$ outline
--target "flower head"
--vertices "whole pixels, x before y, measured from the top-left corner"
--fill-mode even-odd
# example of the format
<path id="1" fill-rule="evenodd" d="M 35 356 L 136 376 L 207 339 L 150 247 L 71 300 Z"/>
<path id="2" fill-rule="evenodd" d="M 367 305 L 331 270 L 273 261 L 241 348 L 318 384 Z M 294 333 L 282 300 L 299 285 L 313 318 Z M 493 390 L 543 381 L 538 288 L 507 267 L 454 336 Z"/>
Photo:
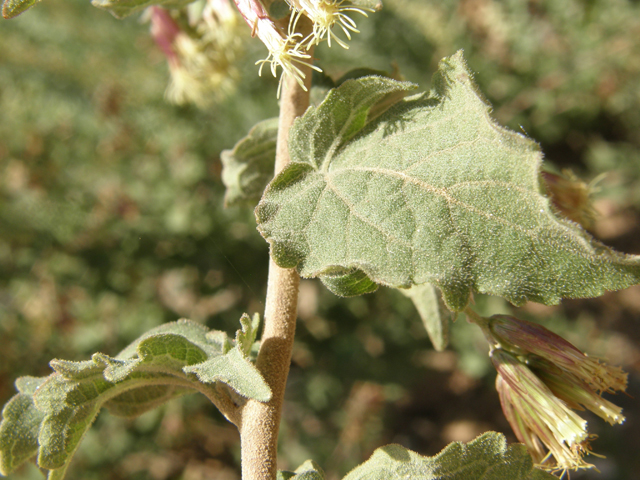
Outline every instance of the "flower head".
<path id="1" fill-rule="evenodd" d="M 277 78 L 277 66 L 283 68 L 283 74 L 280 80 L 278 90 L 278 97 L 279 97 L 283 81 L 289 75 L 293 76 L 300 86 L 306 90 L 304 83 L 305 75 L 299 67 L 299 65 L 304 65 L 321 72 L 319 68 L 313 65 L 309 61 L 311 57 L 303 50 L 304 46 L 300 41 L 301 35 L 296 33 L 292 33 L 293 28 L 290 28 L 287 36 L 283 36 L 274 24 L 270 25 L 268 23 L 261 29 L 256 31 L 259 37 L 267 47 L 269 51 L 267 58 L 256 62 L 256 65 L 260 65 L 259 74 L 260 75 L 265 64 L 269 63 L 272 75 Z"/>
<path id="2" fill-rule="evenodd" d="M 587 433 L 587 422 L 573 411 L 589 409 L 611 424 L 625 422 L 621 409 L 601 396 L 601 392 L 610 392 L 626 389 L 627 376 L 621 369 L 609 366 L 586 355 L 564 339 L 537 324 L 502 315 L 498 315 L 487 319 L 473 318 L 483 329 L 486 336 L 492 344 L 491 359 L 498 372 L 496 383 L 503 411 L 517 437 L 527 448 L 535 461 L 542 467 L 551 471 L 591 468 L 583 459 L 584 454 L 591 453 L 589 442 L 594 437 Z M 549 450 L 546 455 L 543 445 Z"/>
<path id="3" fill-rule="evenodd" d="M 585 382 L 570 373 L 543 359 L 532 355 L 527 360 L 527 364 L 558 398 L 562 400 L 571 408 L 578 410 L 588 409 L 612 425 L 624 423 L 625 418 L 622 414 L 622 409 L 604 398 L 596 392 Z"/>
<path id="4" fill-rule="evenodd" d="M 523 373 L 525 377 L 532 381 L 533 390 L 523 395 L 523 389 L 513 388 L 513 384 L 500 373 L 496 379 L 496 386 L 503 411 L 516 436 L 526 447 L 536 464 L 546 470 L 555 471 L 586 469 L 593 466 L 584 461 L 583 456 L 590 451 L 589 441 L 591 437 L 587 434 L 586 422 L 569 409 L 547 389 L 531 371 L 524 370 L 526 366 L 521 363 L 514 368 L 515 372 Z M 495 365 L 505 359 L 493 359 Z M 544 452 L 547 447 L 548 453 Z"/>
<path id="5" fill-rule="evenodd" d="M 263 4 L 258 0 L 234 0 L 241 14 L 247 23 L 252 29 L 252 34 L 258 37 L 268 49 L 269 53 L 265 59 L 257 61 L 255 65 L 260 65 L 259 76 L 265 64 L 269 64 L 272 75 L 277 78 L 277 68 L 281 67 L 283 71 L 278 88 L 278 97 L 285 77 L 293 76 L 300 86 L 306 90 L 304 83 L 305 74 L 300 67 L 305 66 L 318 71 L 322 70 L 312 64 L 310 55 L 306 53 L 305 44 L 301 34 L 295 33 L 296 25 L 299 15 L 291 14 L 287 33 L 283 32 L 269 15 Z"/>
<path id="6" fill-rule="evenodd" d="M 564 371 L 569 373 L 599 392 L 608 392 L 625 391 L 627 386 L 627 375 L 621 368 L 608 365 L 594 358 L 590 357 L 562 338 L 539 324 L 504 315 L 495 315 L 489 319 L 489 327 L 492 337 L 505 349 L 523 354 L 532 354 L 542 358 L 552 363 Z"/>
<path id="7" fill-rule="evenodd" d="M 351 36 L 350 32 L 359 33 L 354 21 L 346 12 L 356 12 L 366 17 L 368 12 L 373 12 L 373 9 L 365 7 L 357 7 L 345 2 L 345 0 L 287 0 L 293 9 L 307 16 L 313 23 L 313 31 L 308 41 L 311 44 L 317 45 L 326 38 L 330 47 L 332 38 L 343 48 L 348 49 L 348 45 L 333 32 L 333 27 L 337 25 L 341 28 L 348 40 L 350 40 Z"/>

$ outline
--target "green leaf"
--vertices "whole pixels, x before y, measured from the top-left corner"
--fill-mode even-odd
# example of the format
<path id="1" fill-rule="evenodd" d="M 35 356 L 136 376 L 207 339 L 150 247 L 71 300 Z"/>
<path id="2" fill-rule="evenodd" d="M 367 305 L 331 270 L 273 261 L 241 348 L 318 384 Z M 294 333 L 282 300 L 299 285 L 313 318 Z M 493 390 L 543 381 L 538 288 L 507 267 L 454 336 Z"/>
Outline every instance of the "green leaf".
<path id="1" fill-rule="evenodd" d="M 433 457 L 422 456 L 399 445 L 387 445 L 376 450 L 368 460 L 348 473 L 343 480 L 386 480 L 393 478 L 432 480 L 557 480 L 557 477 L 533 467 L 532 461 L 524 446 L 520 444 L 507 446 L 505 436 L 495 432 L 487 432 L 466 445 L 460 442 L 453 442 L 437 455 Z"/>
<path id="2" fill-rule="evenodd" d="M 195 0 L 92 0 L 91 2 L 93 6 L 108 11 L 117 18 L 121 19 L 140 11 L 152 5 L 156 5 L 171 8 L 179 8 L 193 2 Z"/>
<path id="3" fill-rule="evenodd" d="M 421 285 L 416 285 L 408 289 L 400 289 L 401 292 L 412 300 L 420 316 L 435 350 L 442 351 L 447 347 L 449 340 L 449 323 L 452 319 L 452 313 L 447 309 L 437 288 L 431 284 L 423 284 Z"/>
<path id="4" fill-rule="evenodd" d="M 360 270 L 354 269 L 337 269 L 326 272 L 320 278 L 324 285 L 331 291 L 337 295 L 346 296 L 354 296 L 372 292 L 378 289 L 378 285 L 371 281 L 367 275 Z"/>
<path id="5" fill-rule="evenodd" d="M 258 228 L 271 245 L 271 255 L 280 267 L 297 267 L 303 277 L 317 277 L 360 270 L 374 283 L 400 288 L 431 283 L 439 288 L 449 309 L 457 311 L 464 309 L 473 291 L 501 296 L 517 306 L 530 300 L 550 305 L 564 298 L 594 297 L 608 291 L 627 287 L 640 281 L 640 257 L 619 254 L 596 241 L 578 225 L 557 216 L 547 197 L 541 192 L 540 165 L 542 157 L 536 142 L 497 125 L 489 116 L 490 108 L 481 98 L 460 52 L 441 61 L 432 92 L 403 99 L 374 119 L 367 113 L 383 96 L 411 87 L 385 78 L 371 77 L 349 81 L 332 91 L 318 108 L 311 108 L 294 124 L 290 137 L 291 164 L 269 184 L 256 210 Z M 347 289 L 333 288 L 334 293 L 349 295 L 353 290 L 350 283 Z"/>
<path id="6" fill-rule="evenodd" d="M 13 18 L 17 16 L 30 8 L 41 0 L 5 0 L 3 4 L 2 12 L 3 18 L 8 19 Z"/>
<path id="7" fill-rule="evenodd" d="M 185 373 L 191 373 L 196 374 L 200 381 L 207 383 L 220 382 L 227 384 L 244 397 L 251 398 L 263 402 L 268 401 L 271 397 L 271 391 L 258 372 L 242 353 L 239 348 L 234 348 L 227 354 L 214 357 L 202 363 L 184 368 Z M 252 366 L 251 374 L 245 369 L 247 364 Z"/>
<path id="8" fill-rule="evenodd" d="M 44 382 L 45 378 L 21 377 L 15 382 L 19 393 L 10 399 L 3 409 L 2 414 L 3 421 L 0 425 L 0 474 L 7 475 L 12 472 L 22 464 L 36 455 L 38 448 L 37 438 L 44 415 L 34 406 L 33 395 L 37 388 Z"/>
<path id="9" fill-rule="evenodd" d="M 0 457 L 3 473 L 11 471 L 37 453 L 39 467 L 50 470 L 49 478 L 58 479 L 63 477 L 69 462 L 84 435 L 103 406 L 116 415 L 128 417 L 136 416 L 177 396 L 194 391 L 200 391 L 215 402 L 222 394 L 216 387 L 217 382 L 226 384 L 243 397 L 266 401 L 272 396 L 269 388 L 245 352 L 251 350 L 260 318 L 256 314 L 253 320 L 243 318 L 237 346 L 222 332 L 209 330 L 200 324 L 184 320 L 164 325 L 146 333 L 115 357 L 97 353 L 88 361 L 74 362 L 55 359 L 50 363 L 55 373 L 44 379 L 22 378 L 17 383 L 20 393 L 12 398 L 5 408 L 0 426 Z"/>
<path id="10" fill-rule="evenodd" d="M 258 313 L 254 314 L 253 318 L 250 318 L 245 312 L 240 319 L 241 329 L 236 332 L 236 344 L 242 354 L 247 358 L 250 354 L 253 346 L 256 340 L 260 322 L 260 317 Z"/>
<path id="11" fill-rule="evenodd" d="M 225 199 L 225 205 L 230 206 L 240 204 L 257 204 L 266 186 L 273 177 L 278 127 L 278 117 L 259 122 L 249 131 L 248 135 L 237 143 L 232 150 L 225 150 L 221 153 L 222 169 L 222 180 L 226 188 Z"/>

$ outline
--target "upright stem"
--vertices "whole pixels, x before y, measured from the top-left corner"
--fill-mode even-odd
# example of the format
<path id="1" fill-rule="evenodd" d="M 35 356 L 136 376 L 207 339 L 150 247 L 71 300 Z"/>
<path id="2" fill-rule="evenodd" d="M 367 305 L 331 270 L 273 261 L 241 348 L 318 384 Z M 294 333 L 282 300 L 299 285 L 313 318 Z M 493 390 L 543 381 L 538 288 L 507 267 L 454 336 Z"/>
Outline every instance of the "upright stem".
<path id="1" fill-rule="evenodd" d="M 277 472 L 277 442 L 286 383 L 289 370 L 296 325 L 299 275 L 295 269 L 284 269 L 279 267 L 270 259 L 263 335 L 256 365 L 273 392 L 272 399 L 267 403 L 249 400 L 243 409 L 240 424 L 242 459 L 242 480 L 275 480 Z M 276 176 L 289 163 L 288 138 L 290 128 L 295 118 L 302 115 L 309 105 L 309 91 L 311 83 L 311 69 L 300 65 L 305 75 L 306 92 L 291 76 L 284 79 L 281 101 L 275 167 Z M 310 25 L 303 16 L 298 23 L 297 30 L 305 36 L 310 30 Z"/>

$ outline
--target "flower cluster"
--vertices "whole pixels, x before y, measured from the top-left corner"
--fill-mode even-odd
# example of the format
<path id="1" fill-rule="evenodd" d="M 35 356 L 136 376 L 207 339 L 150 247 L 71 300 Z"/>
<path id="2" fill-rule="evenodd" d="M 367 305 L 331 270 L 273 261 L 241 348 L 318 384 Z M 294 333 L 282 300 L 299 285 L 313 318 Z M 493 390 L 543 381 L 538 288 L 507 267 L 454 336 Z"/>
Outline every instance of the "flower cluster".
<path id="1" fill-rule="evenodd" d="M 492 346 L 491 359 L 498 372 L 496 383 L 503 411 L 516 436 L 527 448 L 538 465 L 555 473 L 594 467 L 584 461 L 583 456 L 591 452 L 589 442 L 595 437 L 587 433 L 587 422 L 574 412 L 588 409 L 611 424 L 621 424 L 625 420 L 620 408 L 602 397 L 603 392 L 625 391 L 627 384 L 627 374 L 617 367 L 613 367 L 586 355 L 570 343 L 540 325 L 508 316 L 498 315 L 487 319 L 472 316 L 472 320 L 481 327 Z"/>
<path id="2" fill-rule="evenodd" d="M 238 76 L 237 59 L 242 49 L 241 35 L 238 29 L 238 18 L 231 8 L 230 0 L 203 0 L 190 4 L 186 10 L 170 12 L 158 6 L 149 7 L 147 14 L 151 21 L 152 36 L 167 58 L 172 77 L 166 96 L 172 101 L 179 104 L 191 102 L 204 106 L 211 97 L 220 97 L 232 90 Z M 252 36 L 257 36 L 270 51 L 266 58 L 258 61 L 260 76 L 265 65 L 269 64 L 272 75 L 277 78 L 279 66 L 282 70 L 278 91 L 279 97 L 284 79 L 291 75 L 304 90 L 305 68 L 322 71 L 312 63 L 311 48 L 325 39 L 331 47 L 332 39 L 344 48 L 348 48 L 347 43 L 333 32 L 334 27 L 339 27 L 349 41 L 352 33 L 358 33 L 355 22 L 347 13 L 356 12 L 365 16 L 374 9 L 363 6 L 357 6 L 345 0 L 287 0 L 281 4 L 290 7 L 287 24 L 275 19 L 268 9 L 274 3 L 267 0 L 234 0 L 239 12 L 251 29 Z M 309 18 L 313 24 L 312 32 L 306 37 L 296 31 L 297 23 L 303 15 Z"/>
<path id="3" fill-rule="evenodd" d="M 342 48 L 349 49 L 348 45 L 333 32 L 333 27 L 338 25 L 341 29 L 349 41 L 351 37 L 350 32 L 359 33 L 357 29 L 354 21 L 346 12 L 356 12 L 367 17 L 367 12 L 373 12 L 373 9 L 366 7 L 357 7 L 345 2 L 345 0 L 287 0 L 292 9 L 299 14 L 303 14 L 309 18 L 313 23 L 313 33 L 304 41 L 308 45 L 316 45 L 325 39 L 330 47 L 332 37 Z"/>
<path id="4" fill-rule="evenodd" d="M 171 73 L 171 82 L 167 90 L 167 96 L 170 101 L 179 104 L 191 102 L 201 106 L 205 105 L 213 98 L 220 98 L 233 90 L 235 82 L 239 75 L 235 65 L 242 51 L 241 38 L 239 34 L 240 23 L 228 0 L 207 0 L 206 2 L 194 3 L 184 13 L 172 15 L 169 11 L 155 5 L 148 9 L 152 36 L 166 57 Z"/>
<path id="5" fill-rule="evenodd" d="M 348 48 L 346 42 L 335 35 L 333 31 L 334 26 L 339 26 L 345 34 L 348 40 L 352 38 L 350 32 L 358 32 L 355 22 L 350 18 L 346 12 L 357 12 L 367 17 L 367 11 L 375 11 L 371 8 L 354 6 L 344 0 L 286 0 L 292 11 L 290 15 L 286 33 L 269 14 L 261 0 L 235 0 L 239 11 L 252 30 L 252 34 L 257 36 L 265 45 L 269 51 L 268 57 L 255 63 L 260 65 L 259 74 L 266 63 L 271 64 L 271 72 L 276 78 L 278 66 L 282 68 L 283 72 L 278 90 L 278 96 L 281 89 L 283 79 L 287 76 L 292 76 L 302 88 L 306 88 L 303 82 L 305 75 L 299 66 L 306 66 L 318 71 L 322 71 L 312 64 L 311 56 L 308 52 L 311 47 L 326 39 L 330 47 L 332 38 L 341 46 Z M 302 15 L 308 17 L 314 26 L 311 34 L 305 37 L 295 32 L 297 23 Z"/>

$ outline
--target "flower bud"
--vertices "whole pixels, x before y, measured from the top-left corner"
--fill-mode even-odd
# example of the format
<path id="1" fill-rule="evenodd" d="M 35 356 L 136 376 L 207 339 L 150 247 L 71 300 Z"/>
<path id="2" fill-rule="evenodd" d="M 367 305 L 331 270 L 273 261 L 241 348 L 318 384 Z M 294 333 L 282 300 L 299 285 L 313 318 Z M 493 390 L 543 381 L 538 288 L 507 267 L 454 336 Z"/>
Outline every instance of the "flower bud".
<path id="1" fill-rule="evenodd" d="M 348 45 L 341 39 L 333 33 L 333 26 L 339 26 L 349 41 L 351 37 L 350 32 L 359 33 L 354 20 L 345 12 L 356 12 L 366 17 L 368 12 L 375 12 L 373 8 L 352 5 L 344 0 L 286 0 L 295 11 L 300 12 L 307 16 L 313 22 L 313 31 L 308 41 L 309 45 L 316 45 L 326 38 L 330 47 L 332 38 L 343 48 L 348 49 Z"/>
<path id="2" fill-rule="evenodd" d="M 503 348 L 521 355 L 526 354 L 532 354 L 542 358 L 566 372 L 570 373 L 597 392 L 608 392 L 625 391 L 627 386 L 627 375 L 621 368 L 610 366 L 586 355 L 570 343 L 539 324 L 504 315 L 495 315 L 489 319 L 489 329 L 493 337 Z"/>
<path id="3" fill-rule="evenodd" d="M 474 320 L 483 330 L 493 348 L 491 352 L 492 361 L 498 372 L 496 387 L 499 394 L 503 411 L 517 438 L 526 446 L 532 457 L 541 467 L 551 471 L 563 471 L 593 467 L 582 459 L 583 455 L 590 452 L 589 441 L 592 437 L 587 432 L 587 423 L 572 410 L 590 410 L 611 424 L 624 423 L 622 409 L 602 397 L 600 393 L 625 390 L 627 385 L 627 374 L 617 367 L 612 367 L 589 357 L 567 341 L 540 325 L 505 315 L 497 315 L 487 319 L 479 317 Z M 546 456 L 542 445 L 550 451 Z"/>
<path id="4" fill-rule="evenodd" d="M 592 226 L 596 213 L 592 203 L 591 197 L 595 189 L 594 185 L 598 180 L 587 184 L 579 179 L 569 170 L 563 170 L 562 175 L 546 172 L 542 173 L 545 185 L 553 204 L 562 215 L 588 229 Z"/>

